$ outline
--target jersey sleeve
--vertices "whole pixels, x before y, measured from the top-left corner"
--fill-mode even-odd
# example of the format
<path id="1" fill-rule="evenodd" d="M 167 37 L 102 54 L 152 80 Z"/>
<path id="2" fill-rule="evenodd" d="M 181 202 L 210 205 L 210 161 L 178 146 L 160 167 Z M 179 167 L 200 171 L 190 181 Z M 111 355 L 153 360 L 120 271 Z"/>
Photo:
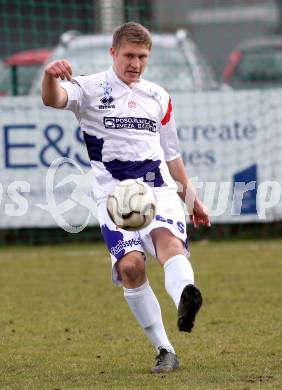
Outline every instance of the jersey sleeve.
<path id="1" fill-rule="evenodd" d="M 162 147 L 164 151 L 165 160 L 170 161 L 176 159 L 180 154 L 179 140 L 178 139 L 177 132 L 174 115 L 172 105 L 171 99 L 172 98 L 168 97 L 168 104 L 167 102 L 165 113 L 162 119 L 159 131 L 160 135 L 160 142 Z"/>
<path id="2" fill-rule="evenodd" d="M 79 114 L 82 103 L 83 95 L 83 91 L 81 85 L 78 78 L 74 78 L 70 81 L 60 83 L 60 86 L 66 90 L 68 96 L 68 100 L 66 105 L 64 108 L 68 110 L 72 111 L 77 115 Z"/>

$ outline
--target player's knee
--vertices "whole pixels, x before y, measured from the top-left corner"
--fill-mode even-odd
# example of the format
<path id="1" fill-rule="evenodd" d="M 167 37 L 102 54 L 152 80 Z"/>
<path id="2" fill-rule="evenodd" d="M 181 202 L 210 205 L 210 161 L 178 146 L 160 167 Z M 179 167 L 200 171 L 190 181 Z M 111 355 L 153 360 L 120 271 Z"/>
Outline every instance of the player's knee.
<path id="1" fill-rule="evenodd" d="M 134 264 L 127 263 L 122 267 L 121 268 L 121 274 L 122 280 L 128 280 L 132 282 L 134 282 L 138 280 L 139 277 L 140 279 L 140 269 Z"/>
<path id="2" fill-rule="evenodd" d="M 133 283 L 144 279 L 145 269 L 144 259 L 138 256 L 131 255 L 130 257 L 127 257 L 119 261 L 117 266 L 119 272 L 121 276 L 122 281 L 129 281 Z"/>

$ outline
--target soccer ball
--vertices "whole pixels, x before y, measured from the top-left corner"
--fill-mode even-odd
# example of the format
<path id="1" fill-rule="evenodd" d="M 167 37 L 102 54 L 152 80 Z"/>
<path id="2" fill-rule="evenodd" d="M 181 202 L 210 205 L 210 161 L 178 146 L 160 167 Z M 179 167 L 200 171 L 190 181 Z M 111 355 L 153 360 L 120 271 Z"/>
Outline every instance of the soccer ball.
<path id="1" fill-rule="evenodd" d="M 127 230 L 139 230 L 149 225 L 155 216 L 157 203 L 155 195 L 152 189 L 144 182 L 138 179 L 126 179 L 116 184 L 107 199 L 107 211 L 112 221 L 120 228 Z"/>

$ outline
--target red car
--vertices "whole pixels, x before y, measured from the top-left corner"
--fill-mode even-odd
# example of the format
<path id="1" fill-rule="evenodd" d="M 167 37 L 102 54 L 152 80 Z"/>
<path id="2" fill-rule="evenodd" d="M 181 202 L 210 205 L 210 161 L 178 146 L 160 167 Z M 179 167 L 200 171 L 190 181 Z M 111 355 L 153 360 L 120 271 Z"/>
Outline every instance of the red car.
<path id="1" fill-rule="evenodd" d="M 266 36 L 246 40 L 246 41 L 238 45 L 231 54 L 225 67 L 223 74 L 223 81 L 236 89 L 265 88 L 282 87 L 282 36 Z"/>
<path id="2" fill-rule="evenodd" d="M 14 95 L 27 95 L 32 81 L 38 69 L 48 58 L 52 52 L 52 49 L 42 48 L 40 49 L 33 49 L 19 52 L 15 53 L 8 58 L 4 59 L 0 64 L 0 96 Z"/>

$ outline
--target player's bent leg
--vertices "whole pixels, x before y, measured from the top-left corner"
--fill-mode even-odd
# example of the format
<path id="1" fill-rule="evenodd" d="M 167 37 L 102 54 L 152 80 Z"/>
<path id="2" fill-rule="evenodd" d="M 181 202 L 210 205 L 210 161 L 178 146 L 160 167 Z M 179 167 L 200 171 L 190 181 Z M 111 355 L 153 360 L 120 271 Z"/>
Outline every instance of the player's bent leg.
<path id="1" fill-rule="evenodd" d="M 160 306 L 158 301 L 146 278 L 144 258 L 142 253 L 137 251 L 132 251 L 127 254 L 117 262 L 116 266 L 121 278 L 124 288 L 124 296 L 133 314 L 139 323 L 147 337 L 158 351 L 164 350 L 167 351 L 168 356 L 165 360 L 163 356 L 158 366 L 158 370 L 153 372 L 171 371 L 179 366 L 179 361 L 177 365 L 172 355 L 176 357 L 173 347 L 169 341 L 163 324 Z"/>
<path id="2" fill-rule="evenodd" d="M 178 319 L 177 323 L 179 331 L 191 332 L 194 325 L 196 315 L 198 312 L 202 304 L 202 296 L 200 290 L 194 286 L 194 275 L 192 267 L 189 261 L 183 253 L 183 242 L 172 234 L 168 229 L 160 228 L 153 231 L 151 235 L 155 247 L 158 260 L 164 266 L 165 278 L 165 286 L 167 291 L 172 298 L 178 310 Z"/>
<path id="3" fill-rule="evenodd" d="M 184 255 L 184 246 L 183 241 L 179 238 L 173 235 L 173 233 L 169 229 L 165 228 L 156 228 L 150 233 L 152 238 L 153 243 L 155 248 L 156 256 L 161 265 L 165 265 L 163 264 L 173 256 L 179 254 Z"/>

